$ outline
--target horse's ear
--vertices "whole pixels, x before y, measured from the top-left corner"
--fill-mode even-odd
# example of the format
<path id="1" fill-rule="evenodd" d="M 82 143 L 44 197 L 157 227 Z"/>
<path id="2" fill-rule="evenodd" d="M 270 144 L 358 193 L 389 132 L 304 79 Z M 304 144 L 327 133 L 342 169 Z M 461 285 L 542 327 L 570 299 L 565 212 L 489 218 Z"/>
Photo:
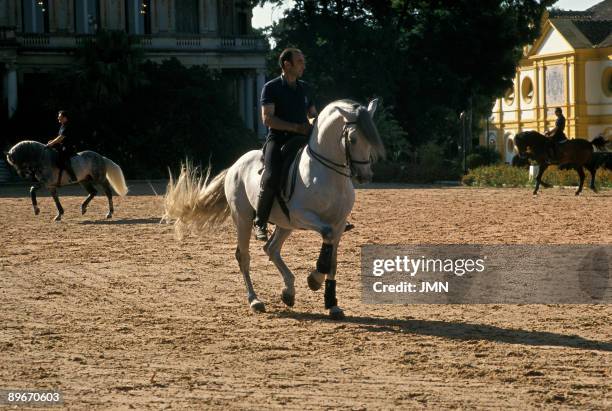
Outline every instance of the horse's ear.
<path id="1" fill-rule="evenodd" d="M 373 117 L 375 112 L 377 108 L 378 103 L 378 99 L 373 99 L 369 104 L 367 109 L 371 117 Z"/>
<path id="2" fill-rule="evenodd" d="M 346 122 L 352 122 L 356 121 L 356 114 L 345 110 L 340 107 L 335 107 L 342 116 Z"/>

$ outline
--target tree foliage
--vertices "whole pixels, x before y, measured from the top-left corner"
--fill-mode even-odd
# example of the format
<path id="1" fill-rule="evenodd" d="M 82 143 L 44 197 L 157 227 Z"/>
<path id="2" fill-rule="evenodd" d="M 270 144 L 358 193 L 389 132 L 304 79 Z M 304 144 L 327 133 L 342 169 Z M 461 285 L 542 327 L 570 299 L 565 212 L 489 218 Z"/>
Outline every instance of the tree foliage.
<path id="1" fill-rule="evenodd" d="M 461 112 L 473 108 L 476 119 L 490 110 L 491 102 L 511 84 L 523 46 L 533 42 L 539 34 L 542 12 L 555 0 L 487 0 L 483 1 L 463 0 L 296 0 L 294 8 L 286 12 L 285 17 L 272 27 L 271 34 L 277 46 L 270 55 L 270 70 L 278 73 L 276 59 L 280 51 L 287 46 L 297 46 L 304 51 L 307 61 L 305 79 L 310 81 L 319 98 L 321 106 L 335 99 L 348 97 L 363 101 L 374 96 L 382 96 L 387 104 L 394 107 L 394 115 L 406 132 L 410 142 L 417 145 L 425 142 L 454 140 L 458 134 L 458 117 Z"/>

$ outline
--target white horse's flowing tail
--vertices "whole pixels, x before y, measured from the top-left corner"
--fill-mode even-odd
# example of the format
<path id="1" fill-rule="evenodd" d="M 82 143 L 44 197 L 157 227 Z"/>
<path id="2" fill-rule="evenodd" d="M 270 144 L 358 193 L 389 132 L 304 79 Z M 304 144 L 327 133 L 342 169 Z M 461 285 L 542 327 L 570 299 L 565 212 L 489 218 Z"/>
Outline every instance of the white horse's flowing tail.
<path id="1" fill-rule="evenodd" d="M 183 166 L 180 175 L 175 183 L 171 174 L 164 200 L 165 208 L 164 220 L 175 220 L 175 230 L 180 238 L 187 232 L 201 233 L 205 229 L 222 223 L 230 214 L 230 209 L 225 195 L 224 182 L 228 170 L 225 169 L 210 181 L 210 166 L 206 171 L 205 175 L 201 175 L 195 167 L 188 163 Z"/>
<path id="2" fill-rule="evenodd" d="M 127 187 L 123 173 L 120 167 L 110 159 L 103 156 L 106 167 L 106 176 L 115 192 L 121 196 L 125 196 L 128 192 L 128 187 Z"/>

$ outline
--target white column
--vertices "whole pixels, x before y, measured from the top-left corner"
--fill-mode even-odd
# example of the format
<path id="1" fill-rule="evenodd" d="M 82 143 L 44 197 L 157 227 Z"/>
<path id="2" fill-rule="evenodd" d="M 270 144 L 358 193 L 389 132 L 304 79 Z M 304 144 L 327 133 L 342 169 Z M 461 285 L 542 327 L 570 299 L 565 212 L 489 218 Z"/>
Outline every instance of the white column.
<path id="1" fill-rule="evenodd" d="M 254 112 L 254 104 L 253 95 L 254 83 L 252 74 L 247 74 L 245 81 L 246 85 L 245 95 L 246 101 L 246 116 L 245 120 L 247 128 L 254 131 L 254 120 L 253 116 Z"/>
<path id="2" fill-rule="evenodd" d="M 15 65 L 10 65 L 7 67 L 8 71 L 6 75 L 7 99 L 8 113 L 8 117 L 11 118 L 15 112 L 17 108 L 18 102 L 18 92 L 17 73 Z"/>
<path id="3" fill-rule="evenodd" d="M 244 123 L 245 121 L 246 123 L 246 110 L 245 89 L 246 85 L 244 84 L 246 83 L 244 77 L 239 77 L 237 86 L 238 92 L 238 96 L 239 114 Z"/>
<path id="4" fill-rule="evenodd" d="M 142 32 L 140 25 L 140 0 L 127 0 L 128 3 L 127 18 L 129 22 L 129 26 L 130 34 L 141 34 Z"/>
<path id="5" fill-rule="evenodd" d="M 257 134 L 260 139 L 264 138 L 267 130 L 265 126 L 262 121 L 261 114 L 261 94 L 265 81 L 265 75 L 263 69 L 259 69 L 256 73 L 257 73 L 256 84 L 256 89 L 257 109 L 256 114 Z"/>
<path id="6" fill-rule="evenodd" d="M 82 29 L 83 33 L 89 33 L 92 31 L 92 27 L 90 27 L 89 17 L 88 2 L 89 1 L 81 1 L 83 2 L 78 2 L 81 4 L 82 10 L 81 16 L 76 17 L 81 19 Z"/>

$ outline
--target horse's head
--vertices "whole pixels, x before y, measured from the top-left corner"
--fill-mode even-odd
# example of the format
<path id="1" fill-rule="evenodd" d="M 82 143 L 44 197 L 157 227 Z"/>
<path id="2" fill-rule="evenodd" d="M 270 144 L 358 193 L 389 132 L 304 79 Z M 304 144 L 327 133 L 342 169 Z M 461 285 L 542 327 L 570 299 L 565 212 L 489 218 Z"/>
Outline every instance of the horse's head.
<path id="1" fill-rule="evenodd" d="M 514 144 L 518 152 L 518 156 L 522 159 L 526 159 L 530 157 L 534 152 L 534 140 L 532 131 L 527 131 L 525 132 L 521 132 L 516 135 L 514 139 Z"/>
<path id="2" fill-rule="evenodd" d="M 44 148 L 43 144 L 33 141 L 22 141 L 11 148 L 6 154 L 7 163 L 11 165 L 16 171 L 19 176 L 23 178 L 29 178 L 33 177 L 34 169 L 38 167 L 40 160 L 40 154 Z"/>
<path id="3" fill-rule="evenodd" d="M 527 157 L 527 153 L 528 147 L 526 139 L 524 135 L 526 133 L 522 132 L 516 135 L 514 139 L 514 144 L 517 150 L 518 154 L 518 155 L 521 159 L 525 159 Z"/>
<path id="4" fill-rule="evenodd" d="M 346 163 L 350 170 L 350 175 L 354 182 L 361 183 L 371 182 L 373 174 L 371 167 L 372 162 L 385 157 L 385 150 L 377 129 L 373 120 L 373 116 L 377 107 L 378 100 L 376 99 L 370 102 L 367 109 L 362 106 L 358 106 L 355 111 L 349 111 L 340 107 L 335 107 L 344 120 L 344 124 L 341 142 L 340 142 L 345 153 Z"/>
<path id="5" fill-rule="evenodd" d="M 517 147 L 518 155 L 522 158 L 527 158 L 536 159 L 546 153 L 548 142 L 548 138 L 536 131 L 531 130 L 518 133 L 515 137 L 514 142 L 516 149 Z"/>

